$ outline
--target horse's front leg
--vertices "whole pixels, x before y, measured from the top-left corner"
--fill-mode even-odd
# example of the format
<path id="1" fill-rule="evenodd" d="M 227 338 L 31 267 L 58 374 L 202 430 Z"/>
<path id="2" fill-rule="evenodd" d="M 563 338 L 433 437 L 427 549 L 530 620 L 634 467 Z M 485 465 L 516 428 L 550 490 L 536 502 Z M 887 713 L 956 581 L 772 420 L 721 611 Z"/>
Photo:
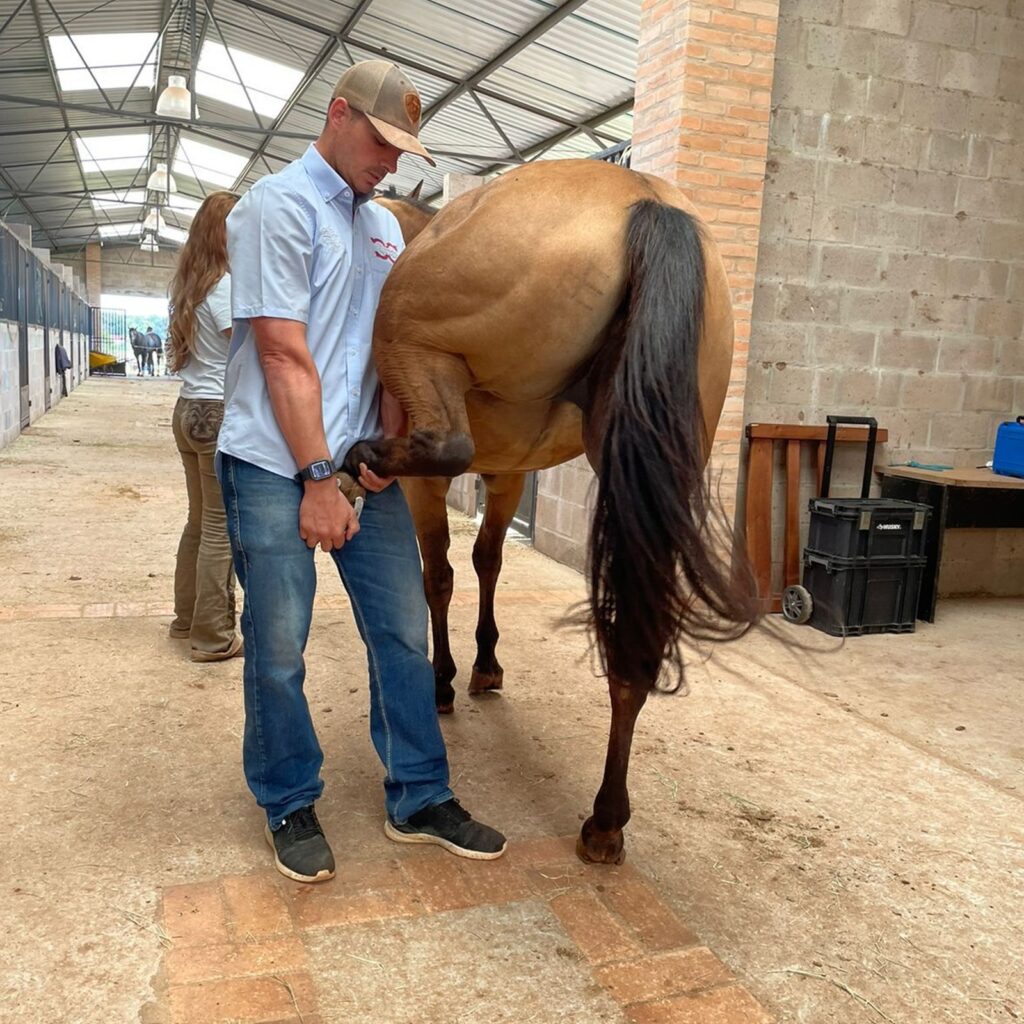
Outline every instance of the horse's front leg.
<path id="1" fill-rule="evenodd" d="M 450 540 L 446 501 L 446 494 L 451 482 L 450 478 L 410 478 L 403 479 L 402 484 L 415 524 L 423 562 L 424 590 L 430 612 L 433 646 L 432 658 L 435 678 L 435 699 L 438 712 L 444 714 L 453 712 L 454 690 L 451 684 L 457 672 L 449 645 L 448 612 L 453 590 L 453 570 L 448 559 Z"/>
<path id="2" fill-rule="evenodd" d="M 595 863 L 620 864 L 625 860 L 623 829 L 631 817 L 627 785 L 627 776 L 632 740 L 636 719 L 647 698 L 648 690 L 622 683 L 609 676 L 609 687 L 612 707 L 610 734 L 603 781 L 596 797 L 592 816 L 584 823 L 577 844 L 577 853 L 582 860 Z"/>
<path id="3" fill-rule="evenodd" d="M 496 657 L 496 646 L 499 636 L 494 614 L 494 601 L 496 586 L 502 565 L 502 556 L 506 533 L 517 508 L 523 491 L 525 478 L 524 474 L 486 475 L 482 477 L 487 493 L 484 518 L 473 549 L 473 563 L 479 579 L 479 604 L 476 634 L 477 656 L 473 668 L 469 689 L 471 695 L 502 688 L 503 670 Z"/>

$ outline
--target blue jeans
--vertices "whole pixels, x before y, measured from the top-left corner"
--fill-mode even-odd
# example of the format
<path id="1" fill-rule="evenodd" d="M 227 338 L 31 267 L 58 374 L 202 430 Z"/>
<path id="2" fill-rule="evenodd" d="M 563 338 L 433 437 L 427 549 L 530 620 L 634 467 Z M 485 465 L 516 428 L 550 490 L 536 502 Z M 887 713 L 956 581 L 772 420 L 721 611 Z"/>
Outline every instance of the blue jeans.
<path id="1" fill-rule="evenodd" d="M 243 610 L 245 724 L 242 759 L 248 784 L 273 830 L 292 812 L 317 800 L 324 789 L 320 773 L 323 757 L 303 690 L 305 675 L 304 652 L 309 633 L 316 585 L 314 554 L 298 533 L 299 509 L 304 490 L 301 484 L 220 452 L 218 464 L 235 567 L 245 595 Z M 368 654 L 371 738 L 385 768 L 385 807 L 392 820 L 401 824 L 417 811 L 451 798 L 447 756 L 435 709 L 433 669 L 427 655 L 427 610 L 414 528 L 403 493 L 396 483 L 379 494 L 368 493 L 360 521 L 360 532 L 332 555 L 350 599 L 357 625 Z"/>

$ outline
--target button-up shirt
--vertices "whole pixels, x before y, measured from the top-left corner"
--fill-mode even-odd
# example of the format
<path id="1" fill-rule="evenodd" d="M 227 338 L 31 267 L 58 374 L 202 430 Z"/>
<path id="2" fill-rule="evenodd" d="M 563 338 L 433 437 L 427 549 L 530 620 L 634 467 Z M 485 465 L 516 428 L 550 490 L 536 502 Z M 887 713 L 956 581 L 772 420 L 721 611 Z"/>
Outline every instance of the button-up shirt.
<path id="1" fill-rule="evenodd" d="M 323 426 L 332 458 L 339 464 L 355 441 L 381 436 L 377 376 L 371 353 L 372 329 L 381 289 L 404 244 L 399 225 L 392 213 L 356 194 L 311 144 L 302 157 L 276 174 L 260 179 L 235 206 L 227 219 L 233 326 L 225 383 L 225 414 L 218 441 L 219 450 L 280 475 L 293 477 L 299 469 L 276 420 L 257 352 L 251 318 L 262 317 L 290 319 L 306 323 L 306 341 L 321 379 Z"/>

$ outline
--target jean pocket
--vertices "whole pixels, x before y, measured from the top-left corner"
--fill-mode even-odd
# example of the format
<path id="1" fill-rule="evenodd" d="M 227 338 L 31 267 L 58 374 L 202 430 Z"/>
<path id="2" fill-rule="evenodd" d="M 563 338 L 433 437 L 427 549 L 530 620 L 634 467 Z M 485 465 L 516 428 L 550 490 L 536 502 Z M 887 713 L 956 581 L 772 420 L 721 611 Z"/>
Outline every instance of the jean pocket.
<path id="1" fill-rule="evenodd" d="M 209 444 L 215 442 L 218 436 L 224 413 L 223 402 L 214 400 L 208 401 L 194 400 L 188 402 L 182 418 L 182 428 L 185 434 L 194 444 Z"/>

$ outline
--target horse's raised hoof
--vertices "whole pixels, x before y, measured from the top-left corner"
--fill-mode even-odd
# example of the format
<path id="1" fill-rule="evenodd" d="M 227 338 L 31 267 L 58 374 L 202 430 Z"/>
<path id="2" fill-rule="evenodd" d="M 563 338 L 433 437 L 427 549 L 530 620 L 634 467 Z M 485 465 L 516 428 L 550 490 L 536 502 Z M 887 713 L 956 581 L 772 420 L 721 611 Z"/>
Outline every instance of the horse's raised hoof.
<path id="1" fill-rule="evenodd" d="M 624 840 L 622 830 L 602 831 L 596 828 L 592 817 L 584 823 L 576 845 L 576 852 L 579 858 L 586 863 L 613 865 L 621 865 L 625 860 Z"/>
<path id="2" fill-rule="evenodd" d="M 501 690 L 503 686 L 503 670 L 499 668 L 496 672 L 484 672 L 473 668 L 468 692 L 471 696 L 491 691 Z"/>
<path id="3" fill-rule="evenodd" d="M 335 476 L 339 489 L 346 499 L 354 506 L 357 498 L 365 498 L 366 490 L 351 475 L 343 470 L 339 470 Z"/>

